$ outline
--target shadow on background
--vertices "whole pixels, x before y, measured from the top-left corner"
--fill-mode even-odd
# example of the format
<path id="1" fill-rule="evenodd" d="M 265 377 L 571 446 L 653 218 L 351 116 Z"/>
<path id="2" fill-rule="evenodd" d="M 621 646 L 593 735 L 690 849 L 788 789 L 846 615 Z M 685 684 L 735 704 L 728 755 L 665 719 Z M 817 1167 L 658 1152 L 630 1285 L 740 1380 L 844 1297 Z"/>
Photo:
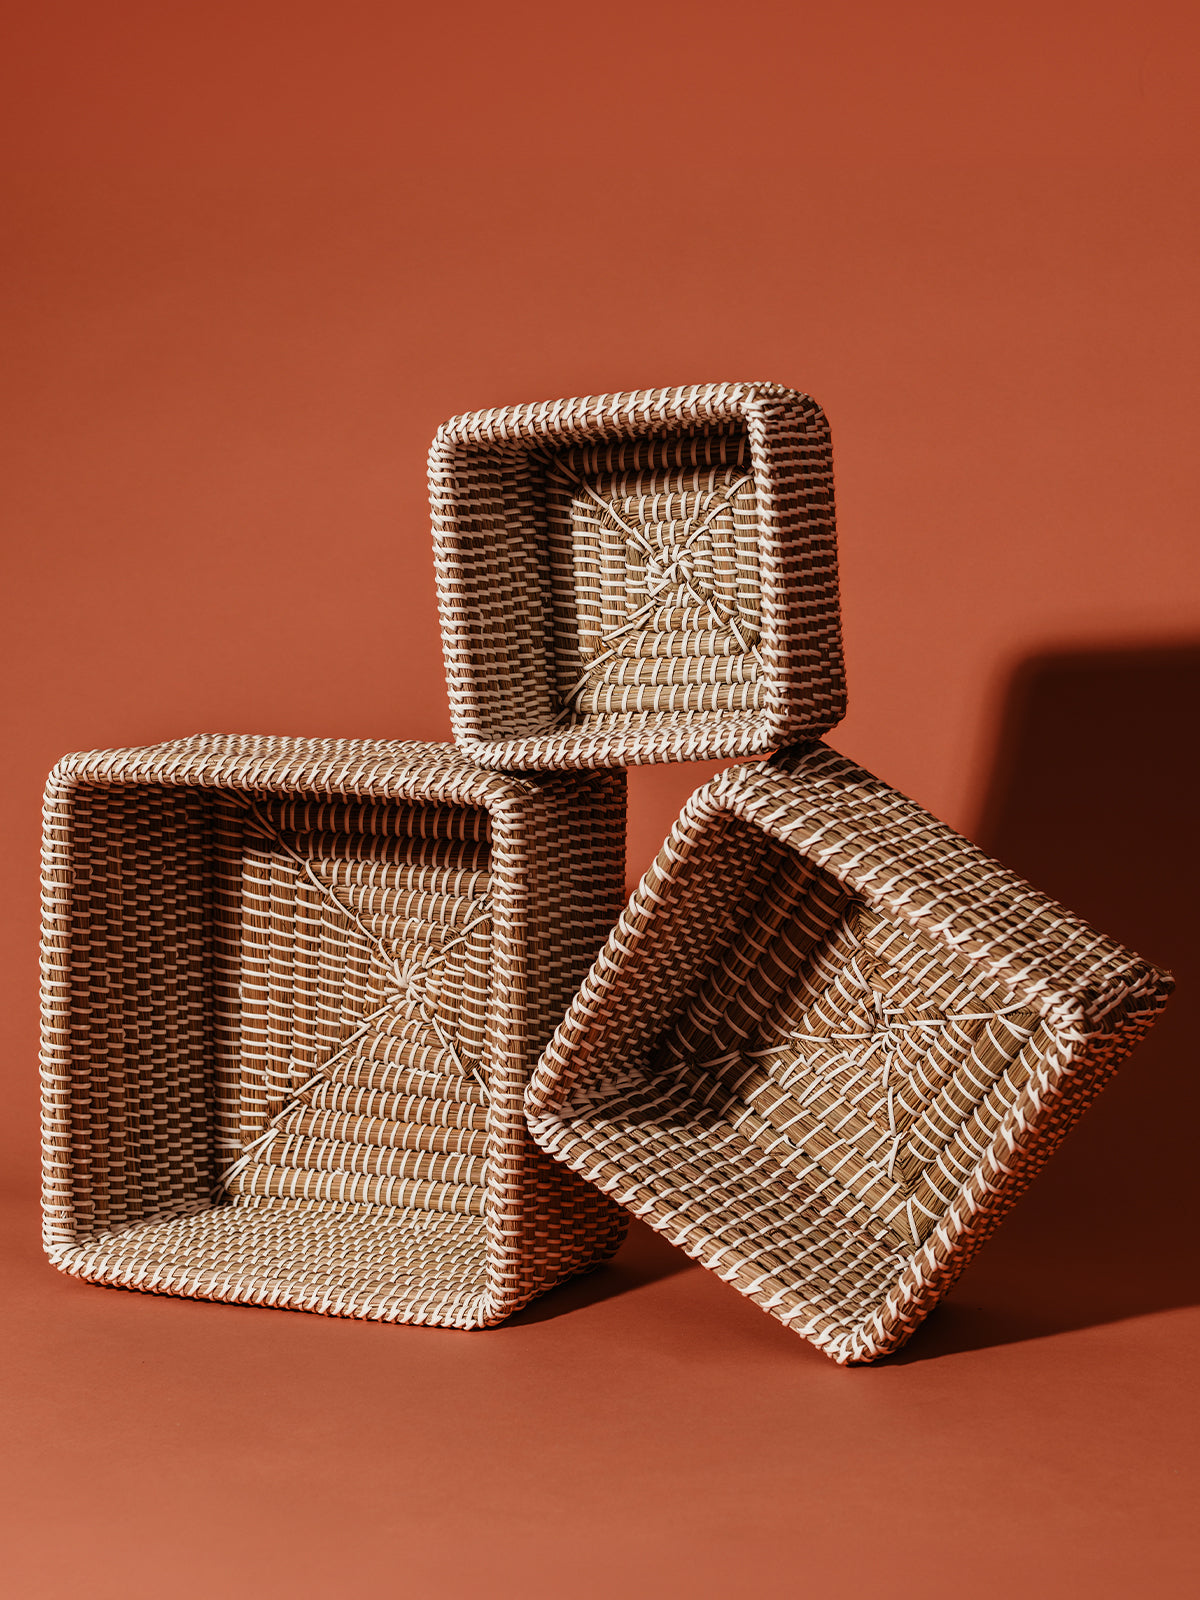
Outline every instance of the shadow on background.
<path id="1" fill-rule="evenodd" d="M 996 765 L 976 837 L 983 848 L 1099 928 L 1175 974 L 1178 988 L 1156 1028 L 1077 1127 L 948 1300 L 897 1359 L 904 1360 L 1010 1342 L 1196 1303 L 1200 1286 L 1195 1226 L 1200 1079 L 1195 1042 L 1200 1031 L 1200 873 L 1196 840 L 1200 814 L 1200 644 L 1042 656 L 1023 664 L 1013 679 L 1003 720 Z"/>

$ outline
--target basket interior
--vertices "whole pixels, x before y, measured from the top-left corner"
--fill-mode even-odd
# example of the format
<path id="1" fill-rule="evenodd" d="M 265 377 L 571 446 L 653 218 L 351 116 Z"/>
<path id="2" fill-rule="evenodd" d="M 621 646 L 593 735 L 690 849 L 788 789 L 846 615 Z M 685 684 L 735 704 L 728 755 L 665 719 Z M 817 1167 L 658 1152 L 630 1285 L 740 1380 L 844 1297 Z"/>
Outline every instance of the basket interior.
<path id="1" fill-rule="evenodd" d="M 605 1055 L 622 1063 L 574 1093 L 567 1111 L 572 1135 L 600 1150 L 614 1172 L 635 1173 L 642 1214 L 710 1241 L 742 1287 L 789 1296 L 802 1284 L 805 1300 L 879 1294 L 946 1212 L 1047 1043 L 1038 1016 L 931 936 L 881 914 L 811 863 L 738 818 L 724 817 L 671 884 L 630 1008 L 659 1019 Z"/>
<path id="2" fill-rule="evenodd" d="M 312 1299 L 324 1279 L 373 1302 L 445 1298 L 451 1284 L 480 1291 L 484 1276 L 488 1093 L 483 1053 L 491 968 L 490 842 L 487 815 L 473 808 L 239 795 L 148 787 L 79 789 L 73 818 L 71 1166 L 76 1227 L 97 1244 L 108 1275 L 147 1270 L 206 1274 L 222 1298 Z"/>
<path id="3" fill-rule="evenodd" d="M 722 428 L 575 446 L 553 453 L 517 448 L 481 461 L 460 490 L 459 525 L 465 556 L 465 601 L 482 624 L 474 638 L 474 688 L 485 736 L 495 738 L 646 722 L 694 714 L 745 719 L 763 704 L 758 503 L 748 436 L 736 421 Z"/>

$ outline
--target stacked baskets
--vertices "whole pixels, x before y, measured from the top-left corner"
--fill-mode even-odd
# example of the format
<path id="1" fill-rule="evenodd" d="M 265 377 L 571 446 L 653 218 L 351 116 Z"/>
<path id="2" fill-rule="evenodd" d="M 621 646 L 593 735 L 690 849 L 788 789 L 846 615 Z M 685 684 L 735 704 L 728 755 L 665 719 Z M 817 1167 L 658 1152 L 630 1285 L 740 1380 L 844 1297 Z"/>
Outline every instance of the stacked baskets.
<path id="1" fill-rule="evenodd" d="M 1162 1007 L 1171 981 L 1045 899 L 884 784 L 816 741 L 844 712 L 829 430 L 813 401 L 775 385 L 730 384 L 579 399 L 461 416 L 440 429 L 429 458 L 435 553 L 455 748 L 416 744 L 217 737 L 65 759 L 48 785 L 44 856 L 43 1053 L 46 1247 L 58 1266 L 100 1283 L 363 1317 L 470 1327 L 489 1325 L 618 1247 L 630 1210 L 840 1362 L 871 1360 L 903 1343 Z M 775 752 L 728 770 L 693 796 L 621 919 L 625 765 Z"/>

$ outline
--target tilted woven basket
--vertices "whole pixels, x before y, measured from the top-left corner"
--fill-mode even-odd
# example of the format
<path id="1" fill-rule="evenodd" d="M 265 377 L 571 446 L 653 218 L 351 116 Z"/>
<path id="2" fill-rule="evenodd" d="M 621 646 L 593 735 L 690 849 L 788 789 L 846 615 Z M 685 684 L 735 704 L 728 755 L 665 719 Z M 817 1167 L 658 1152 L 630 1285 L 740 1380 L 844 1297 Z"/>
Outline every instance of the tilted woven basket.
<path id="1" fill-rule="evenodd" d="M 530 1068 L 607 933 L 623 899 L 624 775 L 611 772 L 520 778 L 480 771 L 447 745 L 215 737 L 65 758 L 49 779 L 45 811 L 43 957 L 44 1220 L 46 1249 L 59 1267 L 95 1281 L 169 1293 L 388 1320 L 476 1327 L 495 1323 L 562 1278 L 611 1254 L 625 1232 L 622 1212 L 531 1144 L 521 1103 Z"/>
<path id="2" fill-rule="evenodd" d="M 776 385 L 731 383 L 563 400 L 458 416 L 441 427 L 430 450 L 429 473 L 442 634 L 454 735 L 460 747 L 482 765 L 514 769 L 590 767 L 751 754 L 830 729 L 844 713 L 830 440 L 824 415 L 812 399 Z"/>
<path id="3" fill-rule="evenodd" d="M 982 1240 L 1162 1008 L 1171 979 L 1092 930 L 865 771 L 820 743 L 726 771 L 690 800 L 540 1061 L 526 1098 L 534 1137 L 549 1151 L 839 1362 L 869 1361 L 898 1347 L 947 1290 Z"/>

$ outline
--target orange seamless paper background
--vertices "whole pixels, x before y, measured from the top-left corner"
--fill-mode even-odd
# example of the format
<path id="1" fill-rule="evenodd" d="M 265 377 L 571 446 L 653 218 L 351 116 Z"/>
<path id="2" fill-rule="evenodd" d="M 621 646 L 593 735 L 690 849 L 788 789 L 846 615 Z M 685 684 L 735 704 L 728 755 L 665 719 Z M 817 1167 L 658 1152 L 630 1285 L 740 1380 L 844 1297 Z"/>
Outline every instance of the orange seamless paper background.
<path id="1" fill-rule="evenodd" d="M 1196 541 L 1196 9 L 1167 3 L 845 4 L 398 5 L 48 3 L 11 13 L 0 84 L 3 261 L 4 909 L 0 1148 L 12 1222 L 10 1570 L 20 1595 L 342 1594 L 361 1582 L 401 1595 L 550 1594 L 1003 1594 L 1114 1594 L 1178 1592 L 1185 1485 L 1180 1378 L 1193 1254 L 1196 718 L 1200 695 L 1200 541 Z M 831 740 L 1181 980 L 1164 1021 L 901 1363 L 844 1375 L 639 1229 L 617 1267 L 492 1335 L 460 1336 L 153 1300 L 73 1284 L 40 1264 L 34 1241 L 38 800 L 46 769 L 67 749 L 140 744 L 201 730 L 447 738 L 423 472 L 429 438 L 451 412 L 562 395 L 737 377 L 776 379 L 816 395 L 833 424 L 851 712 Z M 640 769 L 631 776 L 630 871 L 638 873 L 705 768 Z"/>

